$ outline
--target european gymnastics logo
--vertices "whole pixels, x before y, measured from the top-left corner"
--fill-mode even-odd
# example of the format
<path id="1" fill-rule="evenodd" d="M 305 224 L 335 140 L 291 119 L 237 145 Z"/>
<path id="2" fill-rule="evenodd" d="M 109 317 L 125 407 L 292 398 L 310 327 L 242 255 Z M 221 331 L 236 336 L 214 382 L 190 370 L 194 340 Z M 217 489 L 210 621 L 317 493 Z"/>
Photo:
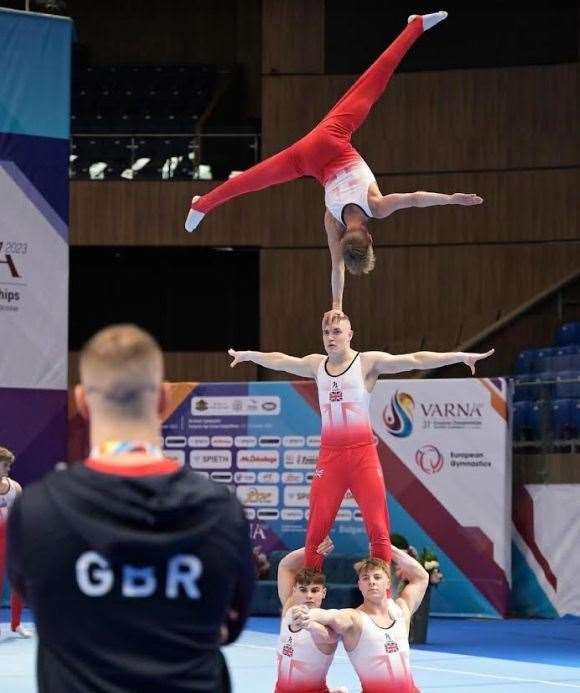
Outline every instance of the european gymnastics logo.
<path id="1" fill-rule="evenodd" d="M 402 392 L 396 391 L 392 397 L 390 405 L 386 406 L 383 412 L 383 420 L 388 432 L 392 435 L 401 438 L 408 437 L 411 433 L 413 428 L 414 400 L 409 394 Z"/>

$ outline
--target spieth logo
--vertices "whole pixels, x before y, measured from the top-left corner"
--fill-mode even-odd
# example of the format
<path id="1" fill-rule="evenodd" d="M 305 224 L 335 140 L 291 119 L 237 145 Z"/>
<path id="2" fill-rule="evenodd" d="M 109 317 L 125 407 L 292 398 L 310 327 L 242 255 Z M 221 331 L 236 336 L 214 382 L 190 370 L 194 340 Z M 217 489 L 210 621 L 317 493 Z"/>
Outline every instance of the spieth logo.
<path id="1" fill-rule="evenodd" d="M 329 395 L 329 400 L 332 402 L 338 402 L 343 400 L 343 394 L 339 387 L 338 382 L 334 381 L 333 380 Z"/>
<path id="2" fill-rule="evenodd" d="M 394 654 L 399 652 L 399 649 L 397 644 L 387 633 L 386 635 L 385 646 L 385 650 L 387 654 Z"/>
<path id="3" fill-rule="evenodd" d="M 294 651 L 292 640 L 292 637 L 289 637 L 288 642 L 283 645 L 282 652 L 283 656 L 292 657 L 293 657 Z"/>
<path id="4" fill-rule="evenodd" d="M 390 405 L 386 406 L 383 412 L 383 421 L 388 432 L 393 436 L 401 438 L 407 437 L 412 433 L 413 427 L 413 417 L 415 404 L 413 398 L 407 393 L 396 391 L 392 397 Z"/>
<path id="5" fill-rule="evenodd" d="M 440 472 L 444 464 L 444 458 L 441 452 L 434 445 L 426 445 L 416 451 L 415 459 L 418 466 L 427 474 L 434 474 Z"/>

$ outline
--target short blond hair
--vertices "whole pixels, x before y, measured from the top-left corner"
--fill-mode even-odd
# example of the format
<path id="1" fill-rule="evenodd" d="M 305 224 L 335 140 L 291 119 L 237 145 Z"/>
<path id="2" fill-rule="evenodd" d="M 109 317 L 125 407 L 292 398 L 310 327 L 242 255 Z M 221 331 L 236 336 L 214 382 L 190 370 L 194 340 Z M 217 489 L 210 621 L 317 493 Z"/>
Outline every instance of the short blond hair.
<path id="1" fill-rule="evenodd" d="M 345 233 L 341 241 L 343 258 L 347 269 L 351 274 L 358 275 L 365 274 L 371 272 L 375 265 L 375 257 L 373 247 L 368 235 L 358 230 L 352 230 Z"/>
<path id="2" fill-rule="evenodd" d="M 11 463 L 9 464 L 13 464 L 15 459 L 15 456 L 13 452 L 7 448 L 3 447 L 0 447 L 0 462 L 4 462 L 5 461 Z"/>
<path id="3" fill-rule="evenodd" d="M 130 416 L 141 416 L 143 412 L 144 393 L 155 391 L 160 385 L 163 373 L 163 359 L 161 350 L 155 339 L 144 330 L 134 324 L 120 324 L 105 328 L 97 333 L 86 343 L 81 352 L 79 366 L 82 382 L 88 394 L 95 392 L 102 395 L 108 407 L 115 409 L 117 414 L 125 413 Z"/>
<path id="4" fill-rule="evenodd" d="M 365 573 L 370 572 L 375 569 L 382 569 L 390 580 L 391 572 L 390 563 L 380 558 L 374 557 L 370 557 L 355 563 L 353 567 L 359 578 Z"/>

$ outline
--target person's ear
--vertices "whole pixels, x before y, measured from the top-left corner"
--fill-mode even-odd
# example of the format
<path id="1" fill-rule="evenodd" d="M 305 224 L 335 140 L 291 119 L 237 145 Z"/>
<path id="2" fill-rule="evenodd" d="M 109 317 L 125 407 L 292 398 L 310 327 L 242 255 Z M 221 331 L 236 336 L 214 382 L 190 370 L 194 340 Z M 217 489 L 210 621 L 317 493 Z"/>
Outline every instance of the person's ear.
<path id="1" fill-rule="evenodd" d="M 90 412 L 85 389 L 81 384 L 77 384 L 74 389 L 74 397 L 77 410 L 82 418 L 87 421 L 89 420 L 90 416 Z"/>
<path id="2" fill-rule="evenodd" d="M 159 417 L 162 421 L 166 419 L 169 414 L 170 404 L 171 404 L 170 391 L 170 384 L 167 382 L 162 382 L 160 388 L 159 392 L 158 409 L 158 413 Z"/>

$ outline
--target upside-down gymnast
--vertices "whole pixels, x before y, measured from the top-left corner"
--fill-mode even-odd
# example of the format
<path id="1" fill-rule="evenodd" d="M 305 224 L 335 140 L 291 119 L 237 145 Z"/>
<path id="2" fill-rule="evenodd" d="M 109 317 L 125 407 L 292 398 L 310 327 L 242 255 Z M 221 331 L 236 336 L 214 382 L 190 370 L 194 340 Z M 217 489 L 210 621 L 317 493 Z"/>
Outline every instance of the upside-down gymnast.
<path id="1" fill-rule="evenodd" d="M 354 84 L 314 129 L 294 144 L 218 186 L 205 195 L 193 198 L 185 226 L 188 231 L 194 231 L 207 213 L 233 198 L 305 176 L 314 176 L 325 189 L 326 210 L 324 220 L 332 263 L 332 309 L 327 316 L 337 317 L 341 314 L 345 266 L 354 274 L 368 273 L 374 267 L 374 255 L 367 222 L 373 218 L 382 219 L 401 209 L 453 204 L 468 206 L 481 204 L 482 198 L 474 194 L 445 194 L 422 191 L 382 195 L 369 167 L 351 143 L 351 137 L 367 118 L 371 108 L 385 90 L 393 73 L 414 42 L 426 31 L 447 17 L 447 12 L 440 11 L 432 14 L 409 16 L 407 27 Z"/>

